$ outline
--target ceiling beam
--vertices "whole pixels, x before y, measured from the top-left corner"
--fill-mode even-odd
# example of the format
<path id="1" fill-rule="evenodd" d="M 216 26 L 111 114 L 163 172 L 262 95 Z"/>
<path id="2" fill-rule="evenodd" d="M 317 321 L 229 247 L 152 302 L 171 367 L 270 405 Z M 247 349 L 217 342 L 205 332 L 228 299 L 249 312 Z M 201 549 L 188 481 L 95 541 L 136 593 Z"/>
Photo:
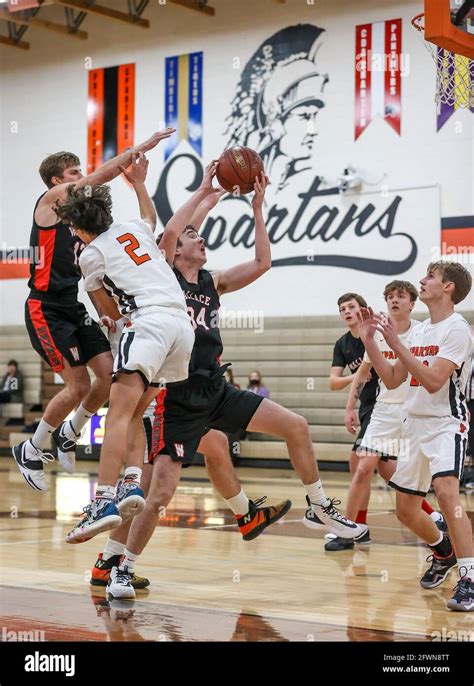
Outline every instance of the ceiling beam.
<path id="1" fill-rule="evenodd" d="M 184 7 L 190 9 L 206 14 L 210 16 L 215 16 L 215 8 L 207 5 L 199 6 L 197 0 L 169 0 L 170 3 L 179 5 Z"/>
<path id="2" fill-rule="evenodd" d="M 105 18 L 112 19 L 125 23 L 130 24 L 144 28 L 149 28 L 149 21 L 141 18 L 135 18 L 130 14 L 103 6 L 94 4 L 89 5 L 84 0 L 54 0 L 53 4 L 59 5 Z"/>
<path id="3" fill-rule="evenodd" d="M 30 43 L 24 41 L 18 40 L 20 41 L 16 41 L 10 38 L 4 36 L 0 36 L 0 44 L 7 45 L 7 46 L 19 48 L 24 50 L 28 50 L 30 47 Z"/>
<path id="4" fill-rule="evenodd" d="M 86 32 L 82 31 L 71 32 L 68 27 L 49 21 L 33 17 L 26 19 L 21 17 L 20 14 L 11 13 L 5 10 L 0 10 L 0 20 L 6 21 L 25 26 L 43 28 L 47 30 L 77 38 L 81 40 L 87 39 L 88 35 Z"/>

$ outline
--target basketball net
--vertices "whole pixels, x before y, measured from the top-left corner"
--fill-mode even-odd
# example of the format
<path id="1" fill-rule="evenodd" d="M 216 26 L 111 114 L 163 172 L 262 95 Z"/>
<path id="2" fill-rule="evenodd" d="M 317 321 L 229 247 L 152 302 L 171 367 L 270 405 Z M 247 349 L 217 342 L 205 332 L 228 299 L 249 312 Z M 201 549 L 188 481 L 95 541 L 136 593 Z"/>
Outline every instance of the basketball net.
<path id="1" fill-rule="evenodd" d="M 412 26 L 422 34 L 423 41 L 437 68 L 436 89 L 436 94 L 435 98 L 439 112 L 443 104 L 460 108 L 474 108 L 474 61 L 464 56 L 455 54 L 436 45 L 424 39 L 424 12 L 412 18 Z"/>

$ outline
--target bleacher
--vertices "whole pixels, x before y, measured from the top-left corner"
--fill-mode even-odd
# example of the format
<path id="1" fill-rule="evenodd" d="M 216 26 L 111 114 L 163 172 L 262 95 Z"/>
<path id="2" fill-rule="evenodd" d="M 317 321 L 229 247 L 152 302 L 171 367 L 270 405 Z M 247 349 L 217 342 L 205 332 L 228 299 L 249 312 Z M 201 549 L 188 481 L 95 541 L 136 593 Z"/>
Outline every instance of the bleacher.
<path id="1" fill-rule="evenodd" d="M 245 389 L 248 375 L 253 369 L 259 369 L 273 400 L 304 416 L 308 421 L 317 457 L 321 463 L 347 463 L 353 438 L 344 429 L 344 413 L 347 391 L 329 391 L 328 378 L 334 343 L 346 330 L 337 316 L 320 317 L 265 318 L 263 333 L 256 333 L 251 329 L 222 329 L 224 348 L 223 362 L 231 362 L 235 381 Z M 60 388 L 54 381 L 54 375 L 31 348 L 26 331 L 22 326 L 0 328 L 0 370 L 4 369 L 9 358 L 17 359 L 24 375 L 25 389 L 23 405 L 1 405 L 0 432 L 0 448 L 5 448 L 29 435 L 24 433 L 19 437 L 24 425 L 30 425 L 42 415 L 41 411 L 31 411 L 32 407 L 42 404 L 44 408 L 48 400 L 56 394 Z M 285 443 L 269 435 L 253 433 L 240 445 L 240 458 L 248 464 L 255 460 L 269 465 L 275 463 L 282 466 L 290 464 Z M 474 325 L 474 311 L 464 316 Z M 12 418 L 18 423 L 12 426 L 6 423 Z"/>
<path id="2" fill-rule="evenodd" d="M 25 425 L 31 425 L 43 415 L 40 409 L 32 410 L 41 406 L 42 380 L 42 361 L 32 348 L 24 326 L 5 326 L 0 328 L 0 376 L 4 375 L 7 362 L 12 358 L 17 360 L 24 377 L 24 386 L 23 403 L 14 403 L 0 404 L 0 448 L 10 448 L 12 435 L 21 432 Z M 23 436 L 20 440 L 24 440 Z"/>

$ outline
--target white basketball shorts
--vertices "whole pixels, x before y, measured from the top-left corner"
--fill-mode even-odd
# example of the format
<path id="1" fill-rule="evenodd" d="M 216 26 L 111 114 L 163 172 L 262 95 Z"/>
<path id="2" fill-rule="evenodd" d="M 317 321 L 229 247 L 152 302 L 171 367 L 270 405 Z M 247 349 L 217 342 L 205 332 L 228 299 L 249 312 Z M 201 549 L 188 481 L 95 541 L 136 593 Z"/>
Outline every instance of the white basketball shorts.
<path id="1" fill-rule="evenodd" d="M 186 312 L 172 308 L 151 306 L 132 312 L 132 326 L 124 328 L 121 336 L 117 354 L 114 361 L 114 374 L 123 373 L 139 373 L 146 387 L 150 385 L 160 387 L 188 379 L 189 362 L 195 338 L 190 319 Z"/>
<path id="2" fill-rule="evenodd" d="M 454 476 L 461 480 L 467 448 L 468 424 L 452 417 L 424 417 L 411 415 L 406 418 L 403 425 L 399 456 L 397 462 L 397 468 L 389 484 L 401 492 L 423 496 L 429 491 L 432 480 L 444 476 Z"/>

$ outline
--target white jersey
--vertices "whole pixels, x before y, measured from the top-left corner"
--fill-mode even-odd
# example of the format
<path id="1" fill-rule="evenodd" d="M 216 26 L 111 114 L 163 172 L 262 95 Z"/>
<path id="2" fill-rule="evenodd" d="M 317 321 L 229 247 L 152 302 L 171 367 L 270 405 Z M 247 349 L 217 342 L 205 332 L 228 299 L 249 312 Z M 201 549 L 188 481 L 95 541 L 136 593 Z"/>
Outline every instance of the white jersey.
<path id="1" fill-rule="evenodd" d="M 377 402 L 390 403 L 397 404 L 404 403 L 407 397 L 409 381 L 408 379 L 396 389 L 389 390 L 379 377 L 379 383 L 377 395 Z M 374 336 L 374 340 L 377 344 L 384 358 L 391 364 L 395 364 L 397 357 L 385 340 L 383 336 L 380 332 L 376 332 Z M 407 331 L 398 337 L 404 346 L 408 346 L 408 340 L 414 328 L 419 327 L 419 322 L 411 320 L 410 327 Z M 364 355 L 364 362 L 371 364 L 371 361 L 366 351 Z"/>
<path id="2" fill-rule="evenodd" d="M 438 358 L 446 359 L 456 364 L 456 368 L 452 375 L 438 392 L 431 394 L 415 379 L 409 374 L 409 381 L 408 392 L 405 408 L 409 415 L 436 417 L 452 417 L 467 423 L 468 419 L 465 392 L 470 369 L 471 351 L 472 346 L 470 329 L 466 320 L 458 313 L 454 313 L 440 322 L 433 325 L 429 318 L 415 328 L 409 338 L 408 345 L 412 354 L 424 364 L 431 367 Z"/>
<path id="3" fill-rule="evenodd" d="M 115 300 L 121 313 L 127 315 L 140 308 L 155 306 L 175 308 L 186 312 L 186 304 L 182 290 L 171 268 L 156 244 L 151 227 L 144 221 L 136 219 L 123 224 L 114 224 L 105 232 L 97 236 L 83 251 L 80 257 L 80 264 L 86 291 L 94 291 L 103 286 Z"/>

